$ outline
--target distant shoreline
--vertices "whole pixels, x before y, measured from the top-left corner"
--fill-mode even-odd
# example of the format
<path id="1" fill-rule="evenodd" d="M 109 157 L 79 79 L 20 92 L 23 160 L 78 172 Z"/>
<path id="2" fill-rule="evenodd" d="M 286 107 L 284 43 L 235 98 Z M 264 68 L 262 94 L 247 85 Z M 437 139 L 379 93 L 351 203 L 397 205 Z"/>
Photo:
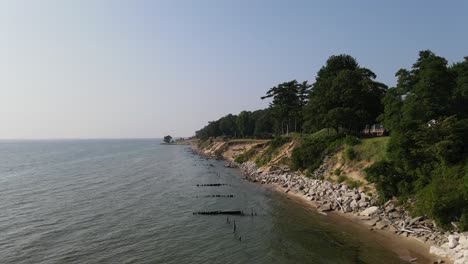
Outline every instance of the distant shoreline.
<path id="1" fill-rule="evenodd" d="M 190 145 L 190 142 L 183 140 L 185 141 L 181 141 L 177 142 L 178 141 L 172 142 L 161 142 L 160 145 Z"/>

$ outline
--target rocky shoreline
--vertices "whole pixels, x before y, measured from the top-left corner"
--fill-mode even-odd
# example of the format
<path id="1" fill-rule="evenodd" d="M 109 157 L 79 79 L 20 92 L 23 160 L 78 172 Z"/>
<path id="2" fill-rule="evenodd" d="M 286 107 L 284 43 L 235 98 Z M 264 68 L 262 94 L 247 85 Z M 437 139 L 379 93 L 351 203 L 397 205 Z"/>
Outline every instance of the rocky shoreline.
<path id="1" fill-rule="evenodd" d="M 225 166 L 230 167 L 238 167 L 244 174 L 246 180 L 263 184 L 275 184 L 283 188 L 286 193 L 291 192 L 301 195 L 307 200 L 314 203 L 318 208 L 318 212 L 337 211 L 344 213 L 352 214 L 365 223 L 372 230 L 388 230 L 404 237 L 410 237 L 422 242 L 431 245 L 429 253 L 452 261 L 456 264 L 468 263 L 468 233 L 453 233 L 445 232 L 437 228 L 432 221 L 423 217 L 411 217 L 409 213 L 399 206 L 396 206 L 393 201 L 389 201 L 382 206 L 378 206 L 374 197 L 368 195 L 357 189 L 351 189 L 345 184 L 336 184 L 326 181 L 316 179 L 308 178 L 296 172 L 280 170 L 271 172 L 266 172 L 259 170 L 253 162 L 247 162 L 240 164 L 234 162 L 230 162 Z M 441 260 L 435 263 L 439 263 L 444 262 Z"/>
<path id="2" fill-rule="evenodd" d="M 387 230 L 401 236 L 415 239 L 430 246 L 429 254 L 451 261 L 455 264 L 468 264 L 468 232 L 460 233 L 443 231 L 436 226 L 434 222 L 421 216 L 413 217 L 401 207 L 390 201 L 381 206 L 377 205 L 376 199 L 357 189 L 349 188 L 346 184 L 337 183 L 306 177 L 299 173 L 286 170 L 264 171 L 258 168 L 255 163 L 250 161 L 239 164 L 233 161 L 229 161 L 224 165 L 230 168 L 239 168 L 245 176 L 244 178 L 249 181 L 262 184 L 273 184 L 283 189 L 285 193 L 294 193 L 300 195 L 315 206 L 320 213 L 325 214 L 328 210 L 353 215 L 368 226 L 370 230 Z M 218 155 L 210 155 L 192 145 L 194 152 L 205 157 L 219 160 L 224 158 Z M 325 172 L 326 168 L 322 166 L 314 172 L 314 177 Z M 440 259 L 433 263 L 444 263 L 444 260 Z"/>

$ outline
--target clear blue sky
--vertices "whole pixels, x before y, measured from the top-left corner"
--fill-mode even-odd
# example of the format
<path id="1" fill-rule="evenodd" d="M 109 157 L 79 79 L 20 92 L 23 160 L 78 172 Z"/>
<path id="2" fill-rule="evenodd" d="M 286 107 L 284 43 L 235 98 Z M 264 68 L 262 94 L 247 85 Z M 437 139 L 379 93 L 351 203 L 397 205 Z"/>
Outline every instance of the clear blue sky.
<path id="1" fill-rule="evenodd" d="M 313 81 L 318 70 L 330 55 L 344 53 L 354 56 L 362 66 L 370 68 L 377 74 L 378 80 L 391 86 L 395 84 L 395 72 L 400 68 L 409 68 L 416 59 L 420 50 L 430 49 L 450 62 L 461 61 L 468 53 L 468 1 L 257 1 L 253 0 L 171 1 L 22 1 L 11 0 L 0 2 L 0 138 L 93 138 L 160 137 L 165 135 L 188 136 L 203 125 L 228 113 L 265 108 L 269 103 L 259 99 L 269 88 L 281 82 L 293 79 Z"/>

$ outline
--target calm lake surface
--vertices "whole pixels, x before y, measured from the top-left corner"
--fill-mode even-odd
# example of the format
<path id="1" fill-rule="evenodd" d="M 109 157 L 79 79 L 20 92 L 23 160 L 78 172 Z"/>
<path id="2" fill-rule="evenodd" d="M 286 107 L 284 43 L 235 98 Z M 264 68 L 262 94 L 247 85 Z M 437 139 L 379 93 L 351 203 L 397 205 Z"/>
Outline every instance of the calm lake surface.
<path id="1" fill-rule="evenodd" d="M 236 169 L 225 168 L 222 161 L 208 160 L 192 154 L 189 146 L 159 145 L 160 140 L 65 140 L 61 141 L 0 141 L 0 263 L 402 263 L 397 256 L 368 238 L 360 236 L 351 229 L 328 221 L 327 217 L 316 213 L 300 202 L 263 186 L 244 181 Z M 250 213 L 253 209 L 258 216 L 230 216 L 230 225 L 225 216 L 192 215 L 193 211 L 207 211 L 211 210 L 242 210 Z M 229 185 L 218 187 L 197 187 L 196 184 L 225 183 Z M 234 195 L 233 198 L 210 198 L 203 195 Z M 233 220 L 238 230 L 233 234 Z"/>

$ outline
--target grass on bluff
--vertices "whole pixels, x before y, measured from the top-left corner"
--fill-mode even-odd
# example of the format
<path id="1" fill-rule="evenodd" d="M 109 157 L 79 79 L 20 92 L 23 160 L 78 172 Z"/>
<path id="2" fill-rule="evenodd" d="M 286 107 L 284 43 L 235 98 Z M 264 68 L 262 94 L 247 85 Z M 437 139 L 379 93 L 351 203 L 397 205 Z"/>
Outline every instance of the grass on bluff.
<path id="1" fill-rule="evenodd" d="M 265 139 L 256 139 L 248 138 L 242 139 L 242 138 L 240 139 L 230 139 L 229 142 L 238 143 L 266 143 L 270 141 L 271 140 Z"/>
<path id="2" fill-rule="evenodd" d="M 298 141 L 310 139 L 318 139 L 325 138 L 331 136 L 336 136 L 337 132 L 333 129 L 329 129 L 325 128 L 311 134 L 302 134 L 295 132 L 290 133 L 290 136 L 293 140 Z"/>
<path id="3" fill-rule="evenodd" d="M 378 138 L 362 139 L 360 143 L 352 147 L 355 157 L 355 159 L 363 161 L 375 162 L 383 160 L 386 158 L 386 151 L 389 140 L 389 137 L 376 137 Z"/>

